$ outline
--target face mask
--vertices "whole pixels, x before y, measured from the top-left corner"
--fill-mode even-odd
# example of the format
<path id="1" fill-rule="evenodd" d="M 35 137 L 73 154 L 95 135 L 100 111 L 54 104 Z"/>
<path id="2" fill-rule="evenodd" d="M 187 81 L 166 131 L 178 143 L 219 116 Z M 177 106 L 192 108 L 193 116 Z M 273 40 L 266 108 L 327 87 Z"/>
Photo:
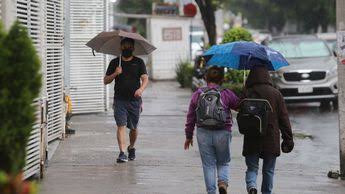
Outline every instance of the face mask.
<path id="1" fill-rule="evenodd" d="M 126 58 L 131 57 L 133 52 L 133 50 L 131 49 L 126 49 L 122 50 L 122 56 Z"/>

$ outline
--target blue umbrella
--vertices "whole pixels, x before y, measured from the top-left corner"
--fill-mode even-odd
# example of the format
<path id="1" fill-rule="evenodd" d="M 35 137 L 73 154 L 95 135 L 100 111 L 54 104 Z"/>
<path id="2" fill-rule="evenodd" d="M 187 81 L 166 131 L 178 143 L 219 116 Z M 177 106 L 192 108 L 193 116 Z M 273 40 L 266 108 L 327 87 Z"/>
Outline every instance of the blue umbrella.
<path id="1" fill-rule="evenodd" d="M 218 45 L 213 46 L 203 54 L 204 58 L 206 59 L 207 65 L 219 66 L 223 67 L 227 67 L 240 70 L 249 70 L 256 66 L 266 66 L 269 70 L 274 71 L 289 65 L 285 58 L 283 57 L 281 53 L 266 46 L 255 43 L 255 42 L 238 41 L 234 42 Z"/>

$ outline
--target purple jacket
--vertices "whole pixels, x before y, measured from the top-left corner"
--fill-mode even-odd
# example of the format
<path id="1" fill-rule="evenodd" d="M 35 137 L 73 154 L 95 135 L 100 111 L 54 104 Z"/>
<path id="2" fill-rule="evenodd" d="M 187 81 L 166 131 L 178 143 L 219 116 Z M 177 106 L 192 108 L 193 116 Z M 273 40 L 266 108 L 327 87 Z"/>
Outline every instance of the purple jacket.
<path id="1" fill-rule="evenodd" d="M 187 119 L 185 127 L 185 131 L 186 137 L 187 139 L 191 139 L 193 138 L 193 134 L 196 123 L 196 110 L 198 102 L 199 97 L 203 90 L 199 89 L 198 90 L 194 92 L 191 98 L 189 109 L 187 116 Z M 238 107 L 240 100 L 231 90 L 227 89 L 226 89 L 221 92 L 221 99 L 223 103 L 224 108 L 228 111 L 229 111 L 229 117 L 228 117 L 225 125 L 225 129 L 229 131 L 231 131 L 232 123 L 231 109 L 236 110 Z M 211 88 L 215 88 L 220 87 L 217 85 L 209 84 L 208 87 Z"/>

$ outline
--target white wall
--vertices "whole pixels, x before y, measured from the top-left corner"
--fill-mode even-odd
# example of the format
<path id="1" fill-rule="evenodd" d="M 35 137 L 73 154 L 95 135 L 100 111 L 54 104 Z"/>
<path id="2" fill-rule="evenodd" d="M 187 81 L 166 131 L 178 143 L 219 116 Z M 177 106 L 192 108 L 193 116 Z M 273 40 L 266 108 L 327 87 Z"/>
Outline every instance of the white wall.
<path id="1" fill-rule="evenodd" d="M 185 60 L 189 59 L 190 51 L 190 33 L 191 19 L 182 17 L 152 17 L 149 20 L 148 28 L 149 26 L 149 38 L 152 44 L 157 47 L 157 50 L 152 53 L 151 60 L 152 64 L 151 69 L 151 75 L 153 79 L 157 80 L 174 79 L 176 66 L 181 60 Z M 182 40 L 163 41 L 163 28 L 180 28 L 181 30 Z"/>
<path id="2" fill-rule="evenodd" d="M 5 29 L 9 29 L 15 20 L 16 18 L 16 0 L 0 0 L 0 18 L 2 21 L 4 25 Z"/>

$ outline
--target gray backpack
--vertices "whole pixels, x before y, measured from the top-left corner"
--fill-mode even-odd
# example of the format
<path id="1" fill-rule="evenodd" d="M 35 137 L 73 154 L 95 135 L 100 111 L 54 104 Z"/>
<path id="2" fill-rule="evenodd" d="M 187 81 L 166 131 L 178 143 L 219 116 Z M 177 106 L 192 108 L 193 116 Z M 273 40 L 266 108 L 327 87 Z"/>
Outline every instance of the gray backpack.
<path id="1" fill-rule="evenodd" d="M 226 119 L 229 115 L 228 111 L 226 111 L 221 100 L 221 90 L 218 88 L 201 88 L 202 92 L 198 100 L 198 105 L 196 110 L 197 120 L 197 126 L 200 127 L 208 129 L 222 129 L 225 127 Z"/>

